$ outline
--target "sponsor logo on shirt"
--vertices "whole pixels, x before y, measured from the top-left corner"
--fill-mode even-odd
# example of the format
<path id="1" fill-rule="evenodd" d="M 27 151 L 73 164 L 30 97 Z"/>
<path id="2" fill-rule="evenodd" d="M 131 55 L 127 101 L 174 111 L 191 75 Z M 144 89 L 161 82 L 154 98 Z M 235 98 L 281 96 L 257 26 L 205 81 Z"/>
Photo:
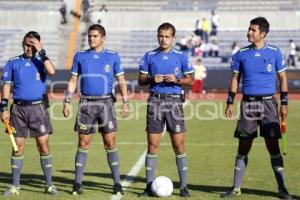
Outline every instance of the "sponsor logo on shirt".
<path id="1" fill-rule="evenodd" d="M 99 59 L 99 56 L 98 55 L 94 55 L 93 58 L 95 59 Z"/>
<path id="2" fill-rule="evenodd" d="M 260 57 L 262 55 L 260 53 L 256 52 L 255 55 L 255 57 Z"/>
<path id="3" fill-rule="evenodd" d="M 31 65 L 31 64 L 27 62 L 25 65 L 26 67 L 30 67 Z"/>
<path id="4" fill-rule="evenodd" d="M 164 55 L 162 59 L 164 60 L 168 60 L 168 56 Z"/>

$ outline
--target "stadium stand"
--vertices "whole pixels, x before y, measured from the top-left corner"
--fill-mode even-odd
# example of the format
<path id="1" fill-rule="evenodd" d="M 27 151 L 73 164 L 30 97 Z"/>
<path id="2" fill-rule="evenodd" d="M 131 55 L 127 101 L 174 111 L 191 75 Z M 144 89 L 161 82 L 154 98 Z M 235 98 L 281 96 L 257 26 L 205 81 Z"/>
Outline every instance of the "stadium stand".
<path id="1" fill-rule="evenodd" d="M 0 18 L 4 19 L 6 20 L 0 20 L 0 47 L 3 49 L 0 53 L 0 68 L 4 67 L 9 58 L 22 53 L 22 49 L 21 42 L 26 32 L 33 30 L 37 31 L 41 34 L 43 45 L 52 61 L 58 69 L 65 69 L 65 58 L 66 60 L 65 52 L 67 52 L 67 44 L 68 40 L 64 39 L 69 37 L 67 33 L 68 27 L 64 27 L 60 25 L 60 17 L 58 12 L 61 2 L 58 0 L 46 0 L 38 1 L 36 0 L 24 1 L 19 0 L 9 1 L 0 0 Z"/>
<path id="2" fill-rule="evenodd" d="M 258 10 L 267 11 L 290 10 L 299 10 L 300 6 L 298 0 L 267 0 L 263 1 L 257 0 L 250 1 L 238 0 L 184 0 L 185 1 L 179 0 L 116 0 L 112 1 L 106 0 L 91 0 L 92 11 L 98 11 L 103 4 L 106 5 L 107 9 L 111 11 L 164 11 L 202 11 L 215 9 L 219 11 L 253 11 Z"/>

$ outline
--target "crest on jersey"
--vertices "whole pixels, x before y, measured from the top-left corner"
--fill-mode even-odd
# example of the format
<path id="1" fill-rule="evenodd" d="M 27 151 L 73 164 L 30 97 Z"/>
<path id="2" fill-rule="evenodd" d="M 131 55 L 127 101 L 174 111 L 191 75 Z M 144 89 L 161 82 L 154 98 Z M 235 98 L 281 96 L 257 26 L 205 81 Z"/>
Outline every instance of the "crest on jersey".
<path id="1" fill-rule="evenodd" d="M 95 59 L 99 59 L 99 56 L 95 54 L 93 57 Z"/>
<path id="2" fill-rule="evenodd" d="M 162 59 L 164 60 L 168 60 L 168 56 L 164 55 Z"/>
<path id="3" fill-rule="evenodd" d="M 40 80 L 41 78 L 39 73 L 37 71 L 35 78 L 36 80 Z"/>
<path id="4" fill-rule="evenodd" d="M 272 64 L 268 63 L 270 64 L 267 64 L 267 70 L 268 72 L 272 72 Z"/>
<path id="5" fill-rule="evenodd" d="M 256 52 L 255 55 L 255 57 L 260 57 L 262 55 L 258 52 Z"/>
<path id="6" fill-rule="evenodd" d="M 179 73 L 179 68 L 177 66 L 174 70 L 175 75 L 178 75 Z"/>
<path id="7" fill-rule="evenodd" d="M 107 64 L 105 67 L 105 72 L 109 72 L 110 70 L 110 66 Z"/>
<path id="8" fill-rule="evenodd" d="M 30 67 L 32 65 L 28 62 L 26 62 L 25 66 L 28 67 Z"/>

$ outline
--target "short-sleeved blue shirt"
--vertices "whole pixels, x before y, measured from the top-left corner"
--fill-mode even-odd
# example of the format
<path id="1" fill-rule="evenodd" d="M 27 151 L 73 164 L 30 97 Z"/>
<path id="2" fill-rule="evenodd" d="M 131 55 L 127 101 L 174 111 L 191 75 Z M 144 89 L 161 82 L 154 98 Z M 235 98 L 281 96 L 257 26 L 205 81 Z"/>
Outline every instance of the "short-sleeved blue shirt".
<path id="1" fill-rule="evenodd" d="M 276 93 L 276 82 L 277 74 L 286 70 L 287 68 L 285 61 L 279 48 L 266 44 L 263 48 L 259 49 L 255 49 L 252 45 L 240 49 L 237 53 L 233 55 L 232 59 L 231 68 L 234 73 L 241 73 L 242 83 L 242 88 L 243 94 L 256 96 Z"/>
<path id="2" fill-rule="evenodd" d="M 105 49 L 99 52 L 89 49 L 88 50 L 77 52 L 74 57 L 73 64 L 71 71 L 72 74 L 79 76 L 79 80 L 80 86 L 79 90 L 83 95 L 90 96 L 99 96 L 109 94 L 111 94 L 113 89 L 114 77 L 124 74 L 124 71 L 120 65 L 120 57 L 116 52 Z"/>
<path id="3" fill-rule="evenodd" d="M 191 74 L 194 72 L 193 67 L 191 63 L 188 58 L 187 54 L 183 52 L 173 48 L 171 51 L 166 53 L 162 52 L 158 49 L 148 52 L 142 57 L 140 63 L 139 62 L 140 73 L 147 74 L 151 77 L 153 77 L 156 75 L 162 75 L 175 74 L 177 79 L 181 78 L 185 74 Z M 161 82 L 156 84 L 154 83 L 150 83 L 150 92 L 156 93 L 173 94 L 180 94 L 182 89 L 180 85 L 176 83 Z"/>
<path id="4" fill-rule="evenodd" d="M 31 101 L 36 100 L 41 100 L 43 95 L 46 91 L 46 87 L 45 83 L 47 74 L 46 74 L 42 60 L 37 56 L 31 59 L 27 59 L 21 55 L 12 58 L 9 60 L 4 68 L 2 76 L 2 80 L 4 84 L 9 84 L 13 83 L 13 98 L 15 99 Z"/>

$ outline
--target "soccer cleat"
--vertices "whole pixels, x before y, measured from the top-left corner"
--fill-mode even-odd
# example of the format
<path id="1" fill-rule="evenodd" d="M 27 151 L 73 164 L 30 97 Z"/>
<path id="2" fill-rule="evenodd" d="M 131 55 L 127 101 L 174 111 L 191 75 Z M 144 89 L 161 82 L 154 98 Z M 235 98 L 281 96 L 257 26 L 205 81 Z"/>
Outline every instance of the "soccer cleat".
<path id="1" fill-rule="evenodd" d="M 152 182 L 148 183 L 144 191 L 142 192 L 144 193 L 139 194 L 139 197 L 153 197 L 154 195 L 152 191 L 151 186 Z"/>
<path id="2" fill-rule="evenodd" d="M 9 185 L 3 193 L 4 196 L 19 195 L 20 191 L 20 187 L 17 187 L 13 185 Z"/>
<path id="3" fill-rule="evenodd" d="M 278 195 L 280 199 L 289 200 L 293 200 L 292 196 L 290 195 L 286 189 L 282 189 L 284 190 L 280 189 Z"/>
<path id="4" fill-rule="evenodd" d="M 75 183 L 73 186 L 72 195 L 79 195 L 83 194 L 83 192 L 82 185 L 78 183 Z"/>
<path id="5" fill-rule="evenodd" d="M 119 194 L 124 195 L 124 191 L 123 186 L 119 183 L 115 183 L 113 187 L 113 194 Z"/>
<path id="6" fill-rule="evenodd" d="M 230 190 L 220 196 L 223 198 L 233 198 L 237 196 L 240 196 L 241 195 L 241 191 L 240 188 L 236 188 L 232 187 Z"/>
<path id="7" fill-rule="evenodd" d="M 55 186 L 53 185 L 48 185 L 50 186 L 46 186 L 44 193 L 52 195 L 57 195 L 58 193 L 58 192 Z"/>
<path id="8" fill-rule="evenodd" d="M 182 188 L 184 189 L 180 189 L 180 195 L 181 197 L 185 197 L 186 198 L 191 196 L 187 188 L 187 187 Z"/>

